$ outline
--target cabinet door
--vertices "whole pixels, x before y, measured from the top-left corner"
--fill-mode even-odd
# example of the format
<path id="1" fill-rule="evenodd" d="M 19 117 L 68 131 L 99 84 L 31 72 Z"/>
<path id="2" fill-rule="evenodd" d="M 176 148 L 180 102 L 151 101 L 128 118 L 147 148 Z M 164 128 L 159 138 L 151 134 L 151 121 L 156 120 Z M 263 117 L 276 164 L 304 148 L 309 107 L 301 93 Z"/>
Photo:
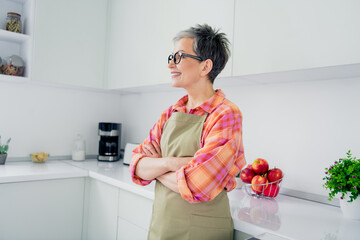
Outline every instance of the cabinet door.
<path id="1" fill-rule="evenodd" d="M 101 0 L 36 0 L 35 22 L 33 80 L 40 81 L 59 83 L 89 87 L 102 88 L 104 79 L 106 39 L 107 13 L 107 1 Z"/>
<path id="2" fill-rule="evenodd" d="M 119 200 L 118 214 L 119 218 L 123 219 L 127 221 L 144 229 L 148 230 L 150 225 L 152 210 L 153 201 L 149 199 L 133 193 L 120 189 Z"/>
<path id="3" fill-rule="evenodd" d="M 76 240 L 81 239 L 82 231 L 83 206 L 84 186 L 84 178 L 40 181 L 16 183 L 10 183 L 0 184 L 0 239 L 15 240 L 47 240 L 49 239 L 54 240 L 59 239 Z"/>
<path id="4" fill-rule="evenodd" d="M 123 219 L 119 218 L 118 223 L 118 235 L 117 240 L 145 240 L 147 239 L 148 231 Z"/>
<path id="5" fill-rule="evenodd" d="M 136 0 L 132 1 L 120 0 L 110 0 L 110 22 L 109 37 L 107 83 L 109 88 L 120 88 L 163 83 L 172 83 L 167 65 L 167 60 L 168 56 L 173 50 L 173 37 L 179 32 L 197 24 L 202 24 L 206 23 L 216 28 L 220 28 L 222 32 L 226 33 L 231 43 L 233 36 L 233 14 L 234 0 L 200 0 L 194 1 L 188 0 L 184 0 L 180 2 L 175 0 Z M 231 59 L 228 63 L 221 76 L 231 76 Z"/>
<path id="6" fill-rule="evenodd" d="M 270 1 L 262 0 L 255 1 L 251 0 L 235 0 L 234 50 L 233 71 L 234 76 L 281 71 L 356 63 L 360 63 L 360 50 L 359 46 L 360 38 L 360 2 L 356 0 L 346 0 L 342 1 L 334 0 L 300 1 L 274 0 Z"/>
<path id="7" fill-rule="evenodd" d="M 86 195 L 84 223 L 84 235 L 83 239 L 90 240 L 94 239 L 95 240 L 115 240 L 117 232 L 117 217 L 118 195 L 118 188 L 112 186 L 94 179 L 87 179 L 86 186 Z"/>

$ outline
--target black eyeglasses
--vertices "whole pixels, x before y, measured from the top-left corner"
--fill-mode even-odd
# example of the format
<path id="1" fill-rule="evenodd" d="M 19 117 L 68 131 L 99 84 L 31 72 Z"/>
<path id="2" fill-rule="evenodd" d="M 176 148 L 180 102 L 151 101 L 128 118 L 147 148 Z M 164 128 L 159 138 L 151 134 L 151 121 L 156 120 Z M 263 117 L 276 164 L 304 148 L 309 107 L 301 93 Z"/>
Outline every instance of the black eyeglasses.
<path id="1" fill-rule="evenodd" d="M 190 57 L 199 61 L 203 61 L 203 59 L 201 57 L 188 54 L 177 51 L 179 52 L 174 53 L 176 54 L 170 54 L 168 58 L 168 65 L 174 58 L 174 63 L 177 64 L 179 64 L 183 56 L 185 56 Z"/>

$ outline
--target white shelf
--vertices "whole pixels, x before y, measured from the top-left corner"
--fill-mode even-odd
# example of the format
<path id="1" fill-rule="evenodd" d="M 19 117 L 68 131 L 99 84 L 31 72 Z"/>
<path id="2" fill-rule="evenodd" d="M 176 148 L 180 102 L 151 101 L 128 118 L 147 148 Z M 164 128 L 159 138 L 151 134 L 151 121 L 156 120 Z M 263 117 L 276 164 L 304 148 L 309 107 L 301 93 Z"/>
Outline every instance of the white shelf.
<path id="1" fill-rule="evenodd" d="M 6 41 L 14 43 L 20 43 L 20 44 L 30 40 L 32 38 L 28 35 L 26 35 L 24 34 L 11 32 L 6 30 L 0 29 L 0 41 Z"/>
<path id="2" fill-rule="evenodd" d="M 27 77 L 23 77 L 15 76 L 0 74 L 0 82 L 18 83 L 24 83 L 29 82 L 30 79 Z"/>
<path id="3" fill-rule="evenodd" d="M 4 76 L 0 76 L 0 81 L 13 82 L 19 83 L 20 82 L 27 82 L 31 77 L 32 56 L 33 40 L 33 35 L 35 7 L 35 0 L 0 0 L 1 9 L 0 10 L 0 57 L 3 58 L 9 57 L 13 55 L 17 55 L 21 57 L 25 64 L 24 77 Z M 21 14 L 22 28 L 22 33 L 18 33 L 12 32 L 5 30 L 6 22 L 7 12 L 15 12 Z"/>

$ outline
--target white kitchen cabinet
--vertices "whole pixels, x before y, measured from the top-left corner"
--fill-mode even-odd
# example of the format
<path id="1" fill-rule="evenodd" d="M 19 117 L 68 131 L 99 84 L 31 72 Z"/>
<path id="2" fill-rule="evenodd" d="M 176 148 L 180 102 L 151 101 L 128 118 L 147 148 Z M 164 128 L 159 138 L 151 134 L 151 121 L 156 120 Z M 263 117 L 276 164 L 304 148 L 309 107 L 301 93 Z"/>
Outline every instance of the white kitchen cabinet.
<path id="1" fill-rule="evenodd" d="M 118 233 L 117 240 L 145 240 L 147 239 L 148 231 L 123 219 L 119 217 L 118 224 Z"/>
<path id="2" fill-rule="evenodd" d="M 103 88 L 104 79 L 107 20 L 107 0 L 36 0 L 35 23 L 34 50 L 33 80 L 40 81 L 96 88 Z"/>
<path id="3" fill-rule="evenodd" d="M 146 239 L 148 232 L 150 224 L 152 213 L 152 209 L 153 201 L 149 199 L 133 193 L 120 189 L 119 200 L 118 214 L 119 218 L 118 235 L 118 240 L 127 239 Z"/>
<path id="4" fill-rule="evenodd" d="M 346 0 L 342 1 L 334 0 L 299 1 L 275 0 L 271 1 L 261 0 L 256 1 L 250 0 L 235 0 L 234 50 L 233 71 L 234 76 L 301 69 L 322 67 L 356 63 L 360 63 L 360 50 L 359 46 L 360 38 L 360 2 L 356 0 Z"/>
<path id="5" fill-rule="evenodd" d="M 0 239 L 13 240 L 65 240 L 76 240 L 81 239 L 82 231 L 83 208 L 84 190 L 84 178 L 74 178 L 70 179 L 65 179 L 41 181 L 10 183 L 0 184 Z"/>
<path id="6" fill-rule="evenodd" d="M 153 201 L 149 199 L 133 193 L 120 189 L 119 199 L 118 216 L 123 219 L 128 221 L 135 225 L 147 230 L 149 229 L 150 222 L 152 214 L 152 209 Z"/>
<path id="7" fill-rule="evenodd" d="M 86 200 L 84 206 L 85 210 L 84 221 L 83 239 L 90 240 L 94 239 L 95 240 L 116 240 L 117 228 L 118 199 L 119 189 L 115 187 L 110 185 L 91 178 L 86 180 Z"/>
<path id="8" fill-rule="evenodd" d="M 0 0 L 0 57 L 4 58 L 8 57 L 12 55 L 18 55 L 24 60 L 25 66 L 24 72 L 24 76 L 20 77 L 11 76 L 5 75 L 0 75 L 0 80 L 4 80 L 13 81 L 17 79 L 29 80 L 31 76 L 32 55 L 33 41 L 33 30 L 34 18 L 35 0 Z M 7 12 L 15 12 L 21 14 L 22 28 L 22 33 L 17 33 L 6 31 L 6 24 Z"/>
<path id="9" fill-rule="evenodd" d="M 168 56 L 173 50 L 173 37 L 179 32 L 197 24 L 202 24 L 206 23 L 216 28 L 220 28 L 220 31 L 226 33 L 231 43 L 233 36 L 233 22 L 234 0 L 228 0 L 221 1 L 215 0 L 196 0 L 198 1 L 185 0 L 180 2 L 175 0 L 137 0 L 133 1 L 125 0 L 109 0 L 109 31 L 108 48 L 107 83 L 108 88 L 121 88 L 160 84 L 163 83 L 172 83 L 167 65 L 167 60 Z M 231 70 L 232 60 L 230 59 L 221 76 L 231 76 Z"/>

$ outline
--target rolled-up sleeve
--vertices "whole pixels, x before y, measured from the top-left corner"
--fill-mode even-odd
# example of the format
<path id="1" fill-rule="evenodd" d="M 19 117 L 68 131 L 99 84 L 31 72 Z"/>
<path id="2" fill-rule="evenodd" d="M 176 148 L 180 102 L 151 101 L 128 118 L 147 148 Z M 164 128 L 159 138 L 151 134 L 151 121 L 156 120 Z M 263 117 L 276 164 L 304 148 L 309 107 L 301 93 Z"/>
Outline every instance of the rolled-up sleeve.
<path id="1" fill-rule="evenodd" d="M 204 138 L 202 147 L 196 152 L 193 160 L 188 165 L 181 168 L 176 173 L 179 190 L 182 197 L 190 203 L 201 202 L 213 200 L 222 190 L 232 191 L 236 185 L 235 177 L 245 164 L 245 160 L 242 139 L 242 115 L 236 106 L 221 109 L 213 118 L 214 123 L 209 131 Z"/>
<path id="2" fill-rule="evenodd" d="M 129 171 L 131 175 L 132 181 L 137 184 L 140 185 L 144 186 L 149 184 L 154 180 L 145 180 L 141 178 L 135 174 L 136 170 L 136 167 L 139 161 L 144 157 L 146 157 L 146 155 L 143 150 L 144 145 L 148 145 L 152 142 L 150 141 L 155 141 L 159 143 L 161 138 L 163 126 L 171 114 L 172 112 L 172 107 L 169 108 L 163 112 L 160 118 L 150 131 L 148 137 L 137 147 L 133 150 L 132 159 L 130 164 Z"/>

